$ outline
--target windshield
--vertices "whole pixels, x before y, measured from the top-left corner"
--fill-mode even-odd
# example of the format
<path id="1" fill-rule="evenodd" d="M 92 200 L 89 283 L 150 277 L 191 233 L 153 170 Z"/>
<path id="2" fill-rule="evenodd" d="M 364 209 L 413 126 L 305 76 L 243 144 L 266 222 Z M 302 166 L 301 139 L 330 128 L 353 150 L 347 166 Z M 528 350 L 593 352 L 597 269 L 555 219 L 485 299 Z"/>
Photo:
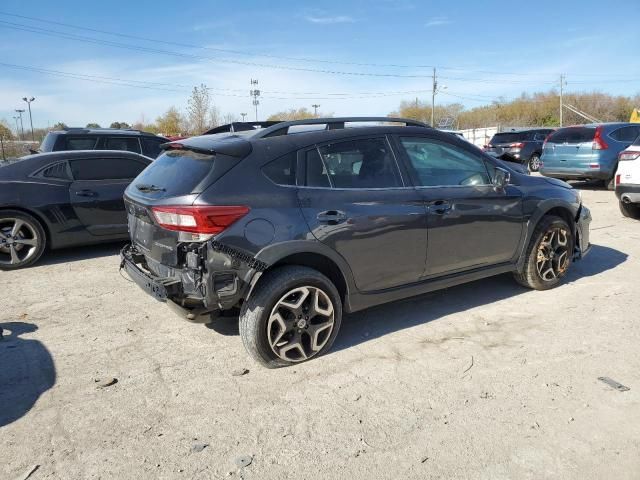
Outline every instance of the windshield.
<path id="1" fill-rule="evenodd" d="M 215 155 L 198 153 L 187 150 L 169 150 L 162 154 L 139 175 L 133 182 L 134 186 L 156 187 L 166 192 L 166 196 L 190 194 L 210 172 L 214 164 Z"/>

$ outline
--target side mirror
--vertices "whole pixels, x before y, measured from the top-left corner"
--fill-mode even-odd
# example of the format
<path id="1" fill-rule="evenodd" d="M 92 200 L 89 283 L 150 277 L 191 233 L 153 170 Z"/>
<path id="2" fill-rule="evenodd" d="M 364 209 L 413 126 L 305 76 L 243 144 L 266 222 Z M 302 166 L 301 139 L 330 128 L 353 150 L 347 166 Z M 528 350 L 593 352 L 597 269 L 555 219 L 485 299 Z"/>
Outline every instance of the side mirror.
<path id="1" fill-rule="evenodd" d="M 496 166 L 493 181 L 493 185 L 499 188 L 503 188 L 510 183 L 510 172 L 506 170 Z"/>

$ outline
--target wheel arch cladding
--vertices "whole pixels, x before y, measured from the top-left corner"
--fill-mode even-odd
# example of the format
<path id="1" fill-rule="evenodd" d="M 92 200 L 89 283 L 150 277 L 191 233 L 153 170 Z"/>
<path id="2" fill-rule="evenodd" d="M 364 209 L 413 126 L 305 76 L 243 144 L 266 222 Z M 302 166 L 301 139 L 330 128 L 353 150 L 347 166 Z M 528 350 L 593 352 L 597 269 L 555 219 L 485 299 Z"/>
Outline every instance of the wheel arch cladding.
<path id="1" fill-rule="evenodd" d="M 308 267 L 318 271 L 330 279 L 337 289 L 343 303 L 344 304 L 348 291 L 347 282 L 342 271 L 334 261 L 322 254 L 310 252 L 297 252 L 282 258 L 270 267 L 269 270 L 287 265 L 295 265 Z"/>
<path id="2" fill-rule="evenodd" d="M 52 242 L 52 236 L 50 227 L 44 216 L 37 212 L 27 208 L 20 206 L 4 206 L 0 208 L 0 216 L 6 211 L 17 211 L 23 213 L 32 217 L 37 221 L 38 221 L 43 230 L 45 234 L 45 248 L 51 248 Z"/>

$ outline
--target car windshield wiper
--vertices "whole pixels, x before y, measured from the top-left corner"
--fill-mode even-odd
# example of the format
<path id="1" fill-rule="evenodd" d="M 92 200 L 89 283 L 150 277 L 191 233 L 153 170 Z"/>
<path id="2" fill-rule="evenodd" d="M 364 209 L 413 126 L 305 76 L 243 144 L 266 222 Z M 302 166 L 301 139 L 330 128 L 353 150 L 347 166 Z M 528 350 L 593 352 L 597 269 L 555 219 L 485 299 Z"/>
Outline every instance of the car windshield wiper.
<path id="1" fill-rule="evenodd" d="M 143 192 L 151 192 L 166 191 L 164 188 L 156 186 L 152 184 L 136 184 L 136 188 L 140 191 Z"/>

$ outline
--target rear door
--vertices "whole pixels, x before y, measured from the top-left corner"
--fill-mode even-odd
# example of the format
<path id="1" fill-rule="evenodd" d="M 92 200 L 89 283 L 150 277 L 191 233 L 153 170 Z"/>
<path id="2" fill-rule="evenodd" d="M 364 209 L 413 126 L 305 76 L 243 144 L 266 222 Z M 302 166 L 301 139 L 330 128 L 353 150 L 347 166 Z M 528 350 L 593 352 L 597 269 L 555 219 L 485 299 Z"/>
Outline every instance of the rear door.
<path id="1" fill-rule="evenodd" d="M 142 159 L 110 157 L 73 159 L 68 161 L 74 178 L 69 190 L 71 204 L 79 220 L 91 235 L 100 236 L 119 235 L 127 233 L 127 218 L 123 198 L 124 191 L 128 185 L 148 164 Z"/>
<path id="2" fill-rule="evenodd" d="M 425 267 L 427 237 L 425 208 L 419 193 L 406 182 L 406 171 L 403 177 L 387 139 L 383 136 L 366 138 L 359 138 L 318 145 L 300 152 L 299 161 L 302 179 L 299 183 L 298 196 L 303 214 L 314 237 L 336 251 L 349 263 L 357 288 L 361 291 L 376 291 L 418 281 Z"/>
<path id="3" fill-rule="evenodd" d="M 416 136 L 399 136 L 396 140 L 415 184 L 427 209 L 428 245 L 425 276 L 437 276 L 511 261 L 516 257 L 523 230 L 522 194 L 517 187 L 496 188 L 492 183 L 493 167 L 480 155 L 472 150 L 426 135 Z"/>

